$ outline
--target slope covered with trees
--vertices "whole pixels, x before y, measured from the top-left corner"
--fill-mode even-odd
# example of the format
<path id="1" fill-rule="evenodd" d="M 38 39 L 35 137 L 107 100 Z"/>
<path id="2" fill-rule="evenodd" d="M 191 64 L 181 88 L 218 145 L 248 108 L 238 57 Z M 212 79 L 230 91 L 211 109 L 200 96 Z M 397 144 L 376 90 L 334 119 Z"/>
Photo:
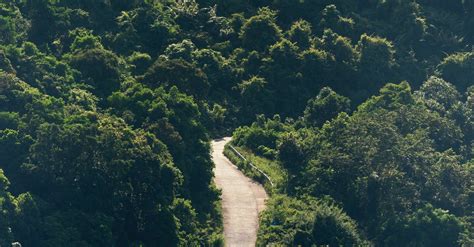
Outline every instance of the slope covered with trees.
<path id="1" fill-rule="evenodd" d="M 326 245 L 353 245 L 398 246 L 469 246 L 473 240 L 473 208 L 472 193 L 474 172 L 472 162 L 472 89 L 463 97 L 450 83 L 432 76 L 416 91 L 412 91 L 408 83 L 388 84 L 376 95 L 364 102 L 353 112 L 345 111 L 348 99 L 325 88 L 309 103 L 304 116 L 296 121 L 281 122 L 278 118 L 265 120 L 261 118 L 250 126 L 240 128 L 234 133 L 235 144 L 246 147 L 278 163 L 288 175 L 287 181 L 280 185 L 276 196 L 263 216 L 259 238 L 260 244 L 307 245 L 311 244 Z M 311 113 L 322 107 L 328 112 L 321 111 L 327 119 L 315 119 Z"/>
<path id="2" fill-rule="evenodd" d="M 259 243 L 354 245 L 472 245 L 473 193 L 472 175 L 473 101 L 473 2 L 469 0 L 438 1 L 418 0 L 335 0 L 313 1 L 271 0 L 198 0 L 182 1 L 160 0 L 2 0 L 0 4 L 0 246 L 7 246 L 16 240 L 27 246 L 135 246 L 222 245 L 219 193 L 213 186 L 209 139 L 242 125 L 235 133 L 235 143 L 279 164 L 288 177 L 263 216 Z"/>

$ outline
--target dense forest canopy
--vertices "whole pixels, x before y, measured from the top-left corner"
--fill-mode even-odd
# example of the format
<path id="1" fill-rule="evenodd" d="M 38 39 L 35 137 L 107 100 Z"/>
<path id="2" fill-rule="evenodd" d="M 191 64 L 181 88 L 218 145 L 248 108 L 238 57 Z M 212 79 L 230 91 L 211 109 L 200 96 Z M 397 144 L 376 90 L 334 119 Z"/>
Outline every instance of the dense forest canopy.
<path id="1" fill-rule="evenodd" d="M 299 0 L 187 0 L 0 0 L 0 247 L 19 241 L 23 246 L 219 246 L 223 244 L 219 191 L 214 187 L 209 139 L 227 134 L 236 128 L 233 143 L 277 164 L 288 179 L 278 187 L 261 219 L 258 245 L 403 246 L 469 246 L 474 244 L 474 86 L 474 31 L 474 0 Z"/>

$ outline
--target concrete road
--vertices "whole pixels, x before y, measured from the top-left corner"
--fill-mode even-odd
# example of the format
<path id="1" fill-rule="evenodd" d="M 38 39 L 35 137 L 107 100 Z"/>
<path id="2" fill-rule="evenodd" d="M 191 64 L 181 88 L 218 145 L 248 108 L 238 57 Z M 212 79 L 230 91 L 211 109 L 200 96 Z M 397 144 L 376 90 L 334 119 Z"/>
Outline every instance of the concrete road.
<path id="1" fill-rule="evenodd" d="M 265 191 L 261 185 L 253 181 L 241 173 L 223 154 L 224 145 L 231 140 L 229 138 L 225 138 L 220 140 L 216 140 L 212 142 L 213 153 L 212 154 L 213 160 L 216 166 L 214 170 L 215 176 L 215 182 L 222 191 L 222 202 L 225 242 L 227 246 L 232 247 L 236 246 L 240 247 L 255 246 L 258 227 L 258 215 L 265 207 L 265 201 L 268 197 Z"/>

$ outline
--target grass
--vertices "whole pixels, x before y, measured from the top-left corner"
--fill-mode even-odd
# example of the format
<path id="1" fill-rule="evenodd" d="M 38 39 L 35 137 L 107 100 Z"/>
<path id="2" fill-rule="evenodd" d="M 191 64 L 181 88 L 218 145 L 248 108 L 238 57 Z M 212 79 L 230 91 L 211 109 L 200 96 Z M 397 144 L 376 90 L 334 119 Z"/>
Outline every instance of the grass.
<path id="1" fill-rule="evenodd" d="M 232 151 L 227 144 L 224 151 L 225 156 L 241 170 L 247 176 L 263 184 L 268 193 L 280 192 L 284 189 L 287 179 L 287 174 L 278 162 L 259 156 L 255 155 L 253 152 L 246 148 L 234 146 L 236 150 L 242 154 L 245 158 L 268 175 L 272 181 L 275 187 L 272 187 L 265 177 L 260 173 L 253 168 L 246 162 L 241 159 Z"/>

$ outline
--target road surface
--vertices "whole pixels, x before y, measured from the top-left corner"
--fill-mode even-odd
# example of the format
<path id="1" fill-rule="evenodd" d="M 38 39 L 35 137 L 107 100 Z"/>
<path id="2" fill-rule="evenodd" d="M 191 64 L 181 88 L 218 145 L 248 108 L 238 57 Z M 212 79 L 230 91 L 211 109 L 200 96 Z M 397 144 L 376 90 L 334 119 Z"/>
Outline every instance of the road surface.
<path id="1" fill-rule="evenodd" d="M 221 195 L 224 226 L 225 245 L 231 247 L 238 246 L 240 247 L 255 246 L 256 239 L 258 228 L 258 215 L 265 207 L 265 201 L 268 197 L 265 191 L 261 185 L 253 181 L 244 175 L 223 155 L 224 146 L 231 138 L 224 138 L 212 142 L 213 153 L 212 154 L 213 160 L 216 166 L 214 170 L 215 176 L 215 182 L 218 188 L 222 190 L 222 197 Z"/>

